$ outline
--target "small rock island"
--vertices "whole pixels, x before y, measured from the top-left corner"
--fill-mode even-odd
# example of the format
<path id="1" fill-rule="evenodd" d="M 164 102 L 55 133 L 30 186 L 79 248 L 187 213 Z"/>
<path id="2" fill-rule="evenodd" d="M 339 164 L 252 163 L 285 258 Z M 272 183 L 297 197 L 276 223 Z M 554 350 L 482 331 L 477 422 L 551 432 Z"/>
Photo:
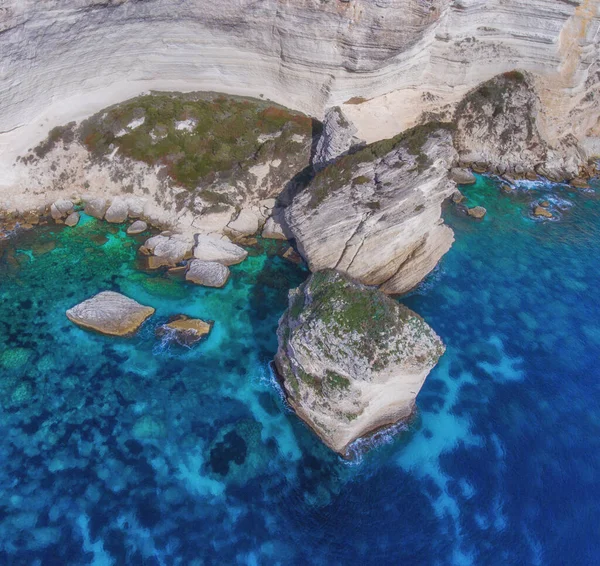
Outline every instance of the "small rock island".
<path id="1" fill-rule="evenodd" d="M 414 410 L 416 397 L 426 377 L 444 352 L 445 347 L 440 338 L 424 320 L 411 310 L 374 288 L 365 286 L 333 270 L 325 270 L 311 275 L 307 281 L 289 293 L 289 305 L 280 322 L 278 330 L 279 348 L 274 362 L 288 402 L 297 413 L 331 449 L 346 457 L 351 442 L 379 429 L 410 417 Z"/>
<path id="2" fill-rule="evenodd" d="M 119 293 L 111 291 L 103 291 L 66 311 L 67 318 L 79 326 L 111 336 L 129 336 L 136 332 L 145 320 L 154 314 L 155 309 L 151 307 L 142 305 L 136 301 Z"/>

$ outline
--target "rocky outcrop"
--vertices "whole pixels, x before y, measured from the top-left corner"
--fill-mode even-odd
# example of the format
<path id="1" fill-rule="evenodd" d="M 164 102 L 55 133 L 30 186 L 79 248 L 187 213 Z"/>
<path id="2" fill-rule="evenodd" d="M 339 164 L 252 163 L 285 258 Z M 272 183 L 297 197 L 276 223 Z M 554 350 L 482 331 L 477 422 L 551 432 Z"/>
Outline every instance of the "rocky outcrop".
<path id="1" fill-rule="evenodd" d="M 74 211 L 74 205 L 72 201 L 67 199 L 59 199 L 53 203 L 50 208 L 50 214 L 54 220 L 62 220 Z"/>
<path id="2" fill-rule="evenodd" d="M 486 215 L 487 211 L 484 207 L 480 206 L 476 206 L 467 209 L 467 214 L 472 217 L 478 219 L 482 219 Z"/>
<path id="3" fill-rule="evenodd" d="M 358 130 L 349 120 L 344 114 L 340 107 L 336 106 L 327 111 L 323 120 L 322 133 L 318 141 L 313 159 L 313 165 L 316 170 L 321 169 L 330 163 L 336 158 L 346 153 L 352 147 L 362 142 L 356 135 Z"/>
<path id="4" fill-rule="evenodd" d="M 103 334 L 114 336 L 127 336 L 135 333 L 145 320 L 155 312 L 154 308 L 143 305 L 119 293 L 108 291 L 104 291 L 66 311 L 66 316 L 74 323 L 84 328 L 94 330 Z"/>
<path id="5" fill-rule="evenodd" d="M 240 263 L 246 259 L 248 252 L 239 246 L 225 239 L 221 239 L 214 236 L 210 236 L 197 234 L 195 238 L 194 257 L 197 259 L 209 262 L 218 262 L 226 266 L 228 266 Z"/>
<path id="6" fill-rule="evenodd" d="M 262 237 L 268 239 L 273 239 L 284 240 L 288 239 L 284 225 L 285 219 L 283 210 L 279 208 L 273 210 L 273 214 L 267 220 L 262 231 Z"/>
<path id="7" fill-rule="evenodd" d="M 229 278 L 230 272 L 228 268 L 220 263 L 213 261 L 206 261 L 195 259 L 190 262 L 185 276 L 186 280 L 199 285 L 210 287 L 215 287 L 219 288 L 224 286 Z"/>
<path id="8" fill-rule="evenodd" d="M 455 183 L 448 178 L 448 170 L 457 156 L 452 144 L 451 128 L 438 124 L 429 124 L 414 129 L 396 138 L 373 144 L 353 154 L 345 156 L 319 173 L 304 191 L 297 195 L 286 211 L 286 222 L 296 240 L 299 250 L 313 272 L 328 268 L 335 268 L 368 285 L 378 285 L 387 293 L 401 294 L 412 289 L 434 268 L 453 242 L 453 232 L 441 221 L 441 203 L 457 189 Z"/>
<path id="9" fill-rule="evenodd" d="M 288 309 L 280 321 L 278 331 L 279 347 L 275 362 L 287 400 L 296 412 L 329 447 L 342 455 L 346 455 L 349 444 L 358 438 L 409 417 L 414 411 L 416 397 L 426 377 L 445 350 L 443 343 L 433 330 L 414 312 L 375 289 L 358 284 L 331 270 L 312 274 L 302 286 L 290 292 Z"/>
<path id="10" fill-rule="evenodd" d="M 533 76 L 516 71 L 501 75 L 485 83 L 467 95 L 457 108 L 455 116 L 457 131 L 455 139 L 461 161 L 483 171 L 520 176 L 530 173 L 539 173 L 547 177 L 558 180 L 575 177 L 586 160 L 571 136 L 558 141 L 553 148 L 541 132 L 541 102 L 535 89 Z"/>
<path id="11" fill-rule="evenodd" d="M 184 315 L 176 315 L 165 324 L 157 328 L 156 333 L 160 338 L 171 338 L 182 345 L 187 346 L 192 346 L 201 340 L 210 333 L 213 323 L 204 321 L 200 319 L 191 318 Z"/>

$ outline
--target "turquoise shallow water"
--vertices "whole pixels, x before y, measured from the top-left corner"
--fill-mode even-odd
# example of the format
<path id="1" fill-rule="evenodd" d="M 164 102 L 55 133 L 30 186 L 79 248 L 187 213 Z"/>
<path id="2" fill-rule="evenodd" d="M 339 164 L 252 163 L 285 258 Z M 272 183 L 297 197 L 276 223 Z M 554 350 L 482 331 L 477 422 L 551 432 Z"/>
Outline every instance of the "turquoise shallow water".
<path id="1" fill-rule="evenodd" d="M 0 564 L 373 564 L 406 562 L 425 564 L 595 564 L 600 551 L 597 534 L 600 505 L 599 400 L 600 307 L 597 302 L 600 204 L 596 192 L 574 192 L 564 187 L 528 184 L 514 194 L 502 195 L 494 182 L 480 177 L 477 186 L 465 188 L 470 205 L 483 204 L 489 213 L 480 223 L 449 209 L 445 217 L 456 233 L 457 242 L 430 278 L 404 301 L 430 321 L 449 347 L 418 397 L 418 419 L 394 436 L 381 434 L 370 453 L 348 464 L 330 453 L 283 404 L 268 365 L 276 349 L 275 328 L 286 303 L 287 290 L 303 281 L 308 272 L 276 256 L 277 244 L 269 243 L 238 267 L 224 290 L 205 289 L 136 270 L 137 241 L 118 229 L 91 219 L 74 229 L 42 228 L 0 244 Z M 118 290 L 158 310 L 135 338 L 114 340 L 72 326 L 63 314 L 67 308 L 103 289 Z M 162 342 L 153 335 L 157 325 L 179 312 L 216 321 L 209 339 L 190 349 Z M 532 201 L 549 199 L 560 221 L 535 221 L 528 216 Z"/>

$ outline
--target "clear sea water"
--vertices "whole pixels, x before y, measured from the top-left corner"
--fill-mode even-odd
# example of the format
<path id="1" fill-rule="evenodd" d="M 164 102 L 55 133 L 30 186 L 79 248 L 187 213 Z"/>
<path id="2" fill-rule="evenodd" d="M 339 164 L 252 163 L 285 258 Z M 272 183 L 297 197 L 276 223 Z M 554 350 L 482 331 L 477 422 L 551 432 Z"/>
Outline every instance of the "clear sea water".
<path id="1" fill-rule="evenodd" d="M 268 366 L 276 349 L 275 329 L 289 289 L 299 284 L 308 272 L 278 257 L 277 243 L 267 243 L 234 271 L 225 290 L 205 289 L 136 269 L 136 248 L 145 237 L 129 238 L 122 230 L 88 218 L 76 229 L 42 227 L 0 243 L 0 564 L 192 565 L 211 564 L 285 565 L 414 564 L 598 564 L 600 553 L 600 308 L 597 295 L 600 284 L 600 192 L 529 183 L 511 195 L 503 195 L 494 181 L 480 177 L 476 185 L 465 189 L 470 205 L 481 204 L 489 210 L 483 222 L 472 220 L 449 208 L 445 219 L 456 231 L 456 243 L 433 274 L 404 301 L 435 328 L 449 348 L 418 397 L 419 416 L 408 426 L 377 438 L 368 454 L 346 463 L 328 451 L 284 405 Z M 66 319 L 64 310 L 104 289 L 118 290 L 158 310 L 134 339 L 108 338 L 77 328 Z M 153 333 L 169 316 L 181 313 L 216 321 L 209 339 L 191 348 L 161 342 Z M 531 202 L 549 199 L 559 221 L 540 221 L 530 218 Z"/>

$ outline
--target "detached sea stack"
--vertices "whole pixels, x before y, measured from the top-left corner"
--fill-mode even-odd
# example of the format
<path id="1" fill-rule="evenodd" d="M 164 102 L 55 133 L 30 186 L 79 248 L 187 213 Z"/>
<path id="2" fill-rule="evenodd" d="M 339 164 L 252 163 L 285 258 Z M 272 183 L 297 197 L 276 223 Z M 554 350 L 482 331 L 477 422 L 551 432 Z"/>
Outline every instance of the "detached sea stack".
<path id="1" fill-rule="evenodd" d="M 360 284 L 333 270 L 327 270 L 313 274 L 300 288 L 290 291 L 288 308 L 280 321 L 278 332 L 279 347 L 275 361 L 287 400 L 297 413 L 331 449 L 345 457 L 350 443 L 383 427 L 408 418 L 414 410 L 416 397 L 425 379 L 446 349 L 442 341 L 420 316 L 378 290 Z"/>

